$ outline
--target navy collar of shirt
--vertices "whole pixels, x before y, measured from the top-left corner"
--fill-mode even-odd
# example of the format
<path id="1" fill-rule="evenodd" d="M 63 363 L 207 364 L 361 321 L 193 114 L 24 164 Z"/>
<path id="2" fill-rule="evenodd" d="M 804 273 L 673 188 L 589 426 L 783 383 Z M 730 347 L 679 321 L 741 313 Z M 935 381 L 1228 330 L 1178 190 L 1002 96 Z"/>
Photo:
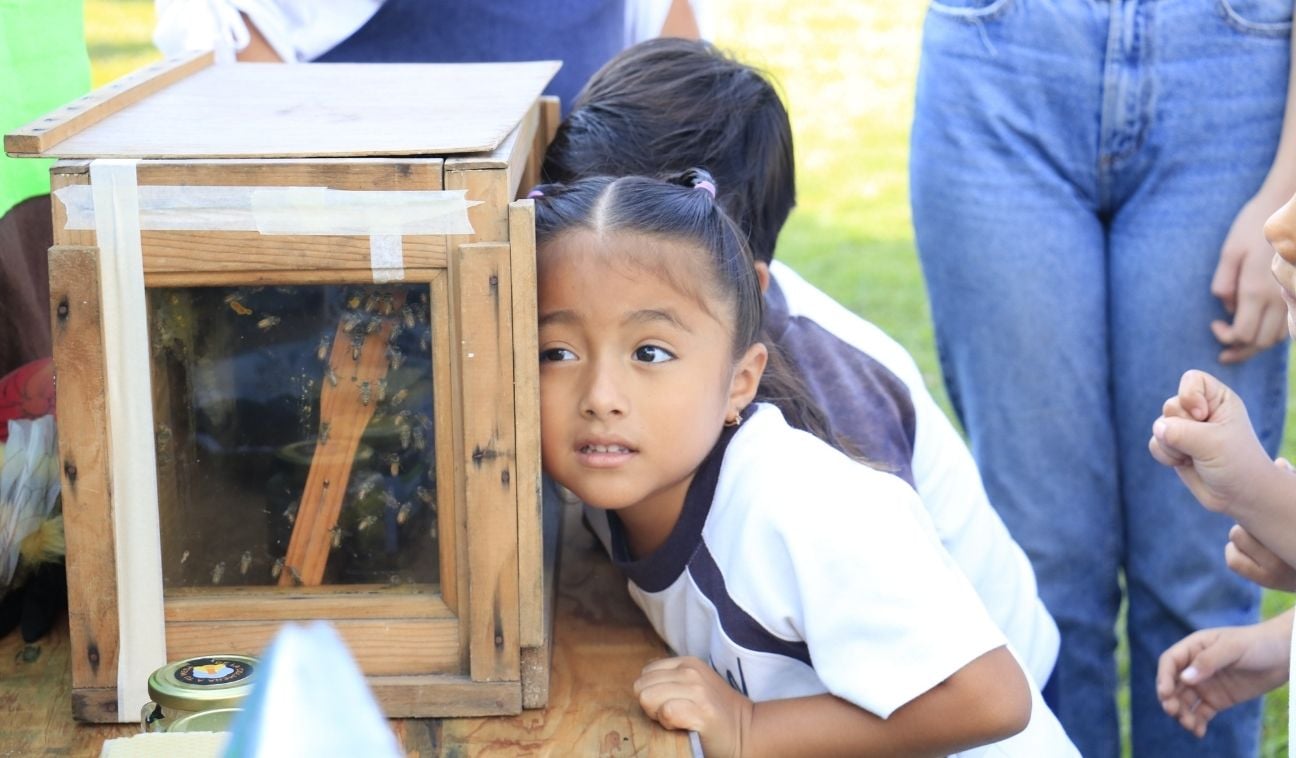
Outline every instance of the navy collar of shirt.
<path id="1" fill-rule="evenodd" d="M 624 527 L 615 511 L 607 511 L 612 561 L 637 585 L 647 592 L 657 592 L 666 589 L 681 575 L 701 543 L 701 534 L 712 504 L 727 446 L 741 427 L 724 427 L 718 440 L 696 471 L 687 491 L 679 519 L 663 544 L 650 555 L 637 559 L 631 555 Z M 756 411 L 753 404 L 742 412 L 742 420 L 746 421 Z"/>

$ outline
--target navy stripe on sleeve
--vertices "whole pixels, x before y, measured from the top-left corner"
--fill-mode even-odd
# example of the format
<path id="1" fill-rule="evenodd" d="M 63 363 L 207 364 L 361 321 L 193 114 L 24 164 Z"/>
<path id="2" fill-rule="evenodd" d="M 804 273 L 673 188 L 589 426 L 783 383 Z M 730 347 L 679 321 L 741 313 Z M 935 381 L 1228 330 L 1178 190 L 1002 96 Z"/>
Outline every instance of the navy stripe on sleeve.
<path id="1" fill-rule="evenodd" d="M 728 593 L 723 575 L 704 542 L 695 553 L 688 566 L 690 574 L 701 592 L 715 606 L 721 627 L 731 640 L 749 650 L 776 654 L 792 658 L 812 667 L 809 651 L 805 642 L 785 640 L 774 635 L 736 603 Z"/>

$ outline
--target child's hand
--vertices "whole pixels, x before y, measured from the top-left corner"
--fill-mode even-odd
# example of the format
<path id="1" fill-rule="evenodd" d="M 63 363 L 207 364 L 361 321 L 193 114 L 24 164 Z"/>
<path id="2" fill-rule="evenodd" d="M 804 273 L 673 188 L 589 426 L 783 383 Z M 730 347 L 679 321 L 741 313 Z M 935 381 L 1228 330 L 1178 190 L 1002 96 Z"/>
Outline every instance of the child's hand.
<path id="1" fill-rule="evenodd" d="M 1229 541 L 1225 549 L 1226 563 L 1234 572 L 1264 587 L 1289 592 L 1296 592 L 1296 570 L 1285 562 L 1252 536 L 1240 525 L 1234 525 L 1229 532 Z"/>
<path id="2" fill-rule="evenodd" d="M 1205 735 L 1210 720 L 1218 713 L 1234 705 L 1257 697 L 1282 684 L 1287 680 L 1291 618 L 1290 613 L 1252 626 L 1214 628 L 1200 631 L 1188 636 L 1164 652 L 1160 658 L 1156 680 L 1157 695 L 1166 713 L 1199 738 Z"/>
<path id="3" fill-rule="evenodd" d="M 1248 500 L 1251 487 L 1259 478 L 1255 469 L 1272 465 L 1251 426 L 1246 409 L 1240 398 L 1219 380 L 1205 372 L 1190 370 L 1182 376 L 1178 394 L 1165 401 L 1162 416 L 1154 422 L 1149 449 L 1154 458 L 1165 465 L 1172 466 L 1202 505 L 1213 511 L 1228 512 L 1233 505 Z"/>
<path id="4" fill-rule="evenodd" d="M 683 729 L 697 732 L 706 756 L 741 756 L 743 739 L 749 728 L 753 707 L 753 702 L 731 687 L 705 663 L 694 657 L 679 657 L 653 661 L 646 666 L 633 686 L 642 707 L 649 717 L 669 729 Z"/>
<path id="5" fill-rule="evenodd" d="M 1210 324 L 1211 332 L 1224 348 L 1219 355 L 1220 362 L 1226 364 L 1242 362 L 1281 341 L 1285 337 L 1286 309 L 1279 290 L 1273 286 L 1270 264 L 1273 253 L 1263 234 L 1265 221 L 1287 197 L 1276 203 L 1259 193 L 1239 211 L 1221 248 L 1219 261 L 1211 283 L 1211 291 L 1221 302 L 1231 317 L 1231 321 L 1217 320 Z"/>

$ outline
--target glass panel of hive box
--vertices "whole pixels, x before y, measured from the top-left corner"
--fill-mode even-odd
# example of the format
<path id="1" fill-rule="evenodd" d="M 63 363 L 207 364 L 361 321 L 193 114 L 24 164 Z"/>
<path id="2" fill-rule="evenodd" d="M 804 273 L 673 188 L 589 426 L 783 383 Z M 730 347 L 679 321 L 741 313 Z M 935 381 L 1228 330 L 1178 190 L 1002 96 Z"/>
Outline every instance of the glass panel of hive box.
<path id="1" fill-rule="evenodd" d="M 349 585 L 427 585 L 439 582 L 433 420 L 432 343 L 427 285 L 334 285 L 293 287 L 268 286 L 149 289 L 148 301 L 164 585 L 168 591 L 198 587 Z"/>

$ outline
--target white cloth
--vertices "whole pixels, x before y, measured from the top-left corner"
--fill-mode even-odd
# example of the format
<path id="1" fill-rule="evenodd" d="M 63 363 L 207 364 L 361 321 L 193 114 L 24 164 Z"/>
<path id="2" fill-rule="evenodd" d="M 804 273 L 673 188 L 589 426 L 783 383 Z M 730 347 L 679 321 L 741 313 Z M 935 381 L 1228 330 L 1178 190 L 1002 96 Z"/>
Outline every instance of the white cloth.
<path id="1" fill-rule="evenodd" d="M 331 49 L 354 33 L 377 12 L 384 0 L 155 0 L 156 22 L 153 39 L 156 46 L 168 56 L 196 50 L 216 50 L 219 59 L 229 61 L 250 42 L 249 31 L 240 14 L 245 14 L 284 62 L 307 62 Z"/>
<path id="2" fill-rule="evenodd" d="M 8 421 L 8 440 L 0 449 L 0 596 L 13 578 L 19 558 L 21 542 L 51 516 L 61 487 L 57 436 L 54 415 L 47 415 L 36 419 L 12 419 Z"/>
<path id="3" fill-rule="evenodd" d="M 629 47 L 642 41 L 660 36 L 661 31 L 672 5 L 672 0 L 627 0 L 625 12 L 625 46 Z M 689 5 L 694 6 L 701 0 L 690 0 Z"/>
<path id="4" fill-rule="evenodd" d="M 375 14 L 384 0 L 200 0 L 155 0 L 156 24 L 153 38 L 156 46 L 168 56 L 196 50 L 215 50 L 222 60 L 229 61 L 250 42 L 249 31 L 240 14 L 246 14 L 281 59 L 287 62 L 306 62 L 318 57 L 349 37 Z M 625 14 L 625 46 L 658 36 L 671 7 L 671 0 L 628 0 Z"/>
<path id="5" fill-rule="evenodd" d="M 812 321 L 841 341 L 882 364 L 907 386 L 915 413 L 916 431 L 911 465 L 915 486 L 943 545 L 973 585 L 989 613 L 1011 643 L 1040 687 L 1046 683 L 1057 659 L 1060 637 L 1055 623 L 1039 597 L 1034 573 L 1026 554 L 1014 540 L 989 501 L 971 453 L 953 425 L 933 399 L 914 360 L 904 348 L 871 323 L 863 319 L 805 281 L 789 267 L 775 260 L 770 267 L 771 275 L 785 297 L 790 318 Z"/>
<path id="6" fill-rule="evenodd" d="M 901 478 L 858 464 L 811 435 L 789 427 L 776 407 L 761 404 L 736 432 L 724 453 L 708 511 L 703 473 L 697 474 L 679 524 L 660 550 L 642 560 L 630 561 L 607 519 L 591 519 L 628 575 L 630 593 L 663 639 L 680 655 L 697 656 L 755 701 L 831 693 L 883 718 L 1005 641 L 964 576 L 940 544 L 915 493 Z M 961 754 L 968 756 L 1076 756 L 1075 750 L 1032 683 L 1033 711 L 1027 730 L 1008 740 Z"/>

